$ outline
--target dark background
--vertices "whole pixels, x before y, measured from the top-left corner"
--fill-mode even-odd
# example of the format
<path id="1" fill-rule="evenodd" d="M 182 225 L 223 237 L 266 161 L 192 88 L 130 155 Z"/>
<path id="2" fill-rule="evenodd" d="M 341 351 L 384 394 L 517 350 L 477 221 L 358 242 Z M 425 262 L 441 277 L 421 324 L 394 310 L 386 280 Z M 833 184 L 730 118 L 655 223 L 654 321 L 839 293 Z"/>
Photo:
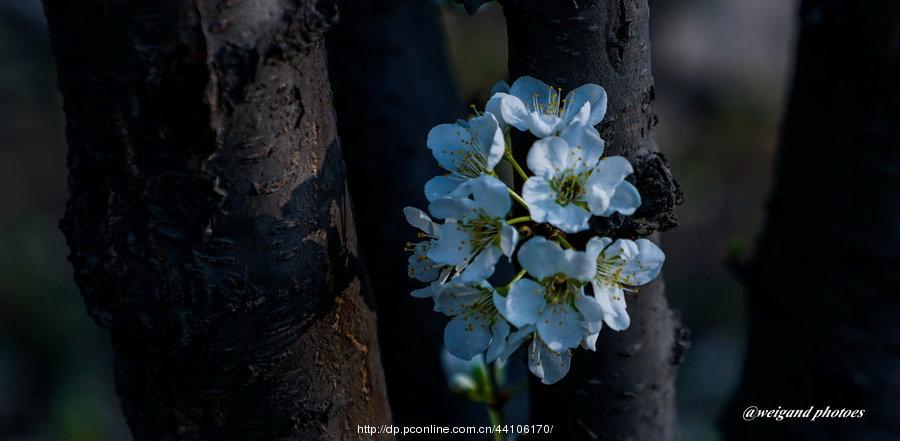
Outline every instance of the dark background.
<path id="1" fill-rule="evenodd" d="M 680 228 L 663 236 L 668 259 L 665 270 L 669 299 L 692 331 L 692 346 L 680 370 L 678 386 L 680 429 L 683 439 L 702 441 L 719 439 L 716 420 L 739 379 L 745 339 L 745 291 L 728 268 L 729 262 L 747 255 L 760 226 L 793 49 L 795 1 L 775 0 L 651 0 L 651 38 L 653 46 L 658 141 L 684 188 L 685 202 L 679 210 Z M 64 240 L 56 225 L 63 212 L 66 196 L 64 121 L 39 0 L 0 0 L 0 440 L 97 441 L 130 439 L 121 416 L 113 384 L 107 338 L 87 317 L 73 281 Z M 505 26 L 500 8 L 493 3 L 471 17 L 452 4 L 442 6 L 450 53 L 459 90 L 466 103 L 483 103 L 491 84 L 506 76 Z"/>

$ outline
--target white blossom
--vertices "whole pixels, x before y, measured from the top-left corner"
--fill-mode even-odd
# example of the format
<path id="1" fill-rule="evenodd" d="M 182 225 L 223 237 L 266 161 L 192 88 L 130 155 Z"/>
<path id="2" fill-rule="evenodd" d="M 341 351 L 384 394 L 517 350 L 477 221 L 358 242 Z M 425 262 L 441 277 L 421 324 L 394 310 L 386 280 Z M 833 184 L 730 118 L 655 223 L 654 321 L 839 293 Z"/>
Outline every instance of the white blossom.
<path id="1" fill-rule="evenodd" d="M 564 250 L 557 244 L 542 237 L 536 237 L 523 244 L 517 255 L 518 261 L 533 279 L 523 278 L 512 283 L 501 311 L 510 323 L 518 328 L 533 326 L 543 343 L 558 354 L 579 346 L 585 335 L 599 331 L 602 313 L 595 299 L 584 295 L 584 286 L 596 276 L 596 264 L 587 253 L 568 249 Z"/>
<path id="2" fill-rule="evenodd" d="M 454 266 L 463 282 L 475 282 L 483 280 L 491 276 L 501 255 L 511 258 L 518 240 L 518 232 L 514 227 L 506 223 L 505 219 L 511 208 L 511 202 L 506 185 L 494 177 L 482 176 L 467 181 L 447 196 L 436 199 L 430 205 L 429 210 L 436 218 L 445 219 L 444 224 L 438 226 L 438 237 L 427 251 L 427 257 L 434 262 Z"/>
<path id="3" fill-rule="evenodd" d="M 486 105 L 486 111 L 495 115 L 502 122 L 503 128 L 508 125 L 523 131 L 528 130 L 538 138 L 542 138 L 560 133 L 569 125 L 577 121 L 592 127 L 600 122 L 606 114 L 607 98 L 605 90 L 596 84 L 585 84 L 569 92 L 563 100 L 560 91 L 532 77 L 524 76 L 516 80 L 510 88 L 505 82 L 498 82 L 492 90 L 492 97 Z"/>
<path id="4" fill-rule="evenodd" d="M 633 241 L 625 239 L 614 239 L 595 237 L 587 243 L 586 252 L 596 263 L 596 273 L 591 282 L 594 296 L 602 309 L 603 321 L 612 329 L 619 331 L 626 329 L 630 324 L 630 319 L 626 309 L 625 291 L 633 287 L 646 284 L 657 277 L 665 260 L 662 250 L 651 241 L 644 239 Z M 592 341 L 587 343 L 592 347 Z"/>
<path id="5" fill-rule="evenodd" d="M 537 222 L 547 222 L 568 233 L 574 233 L 587 230 L 589 226 L 588 221 L 592 215 L 609 216 L 616 212 L 628 215 L 633 214 L 641 202 L 637 189 L 624 178 L 634 171 L 629 162 L 624 157 L 616 156 L 600 159 L 605 146 L 595 128 L 578 123 L 567 127 L 560 137 L 552 136 L 536 141 L 528 153 L 527 166 L 535 174 L 524 183 L 522 197 L 528 205 L 531 218 Z"/>
<path id="6" fill-rule="evenodd" d="M 485 114 L 452 124 L 442 124 L 435 127 L 428 134 L 427 145 L 438 162 L 448 173 L 429 180 L 425 185 L 425 195 L 428 200 L 432 201 L 451 192 L 468 179 L 490 174 L 502 157 L 505 149 L 505 141 L 503 133 L 493 115 Z"/>
<path id="7" fill-rule="evenodd" d="M 437 296 L 435 310 L 454 318 L 446 326 L 444 334 L 446 350 L 455 357 L 467 360 L 483 354 L 487 362 L 493 362 L 503 353 L 510 330 L 509 324 L 499 313 L 494 304 L 494 297 L 499 296 L 488 283 L 484 282 L 477 285 L 458 283 L 448 283 Z"/>
<path id="8" fill-rule="evenodd" d="M 642 203 L 639 192 L 626 178 L 634 172 L 630 162 L 621 156 L 604 157 L 605 144 L 595 126 L 604 118 L 607 106 L 606 90 L 592 83 L 573 89 L 561 100 L 562 91 L 530 77 L 520 77 L 511 86 L 501 81 L 494 86 L 484 112 L 466 120 L 436 126 L 428 133 L 427 146 L 446 173 L 429 180 L 425 187 L 429 214 L 408 206 L 403 211 L 408 223 L 419 230 L 418 240 L 409 244 L 408 276 L 427 285 L 411 292 L 414 297 L 433 299 L 434 310 L 451 318 L 444 331 L 442 363 L 452 389 L 465 394 L 471 400 L 488 403 L 495 399 L 486 363 L 495 362 L 498 373 L 516 351 L 527 344 L 528 369 L 546 385 L 563 379 L 571 367 L 571 350 L 580 347 L 594 351 L 602 325 L 621 332 L 630 325 L 624 295 L 658 276 L 666 256 L 652 241 L 593 237 L 582 251 L 573 249 L 564 235 L 586 231 L 592 216 L 633 215 Z M 511 126 L 537 136 L 525 159 L 530 177 L 514 156 L 508 131 Z M 523 268 L 507 285 L 494 287 L 496 266 L 503 255 Z M 504 157 L 524 183 L 519 193 L 499 180 L 494 169 Z M 519 246 L 519 229 L 535 236 Z M 529 211 L 512 215 L 513 199 Z"/>

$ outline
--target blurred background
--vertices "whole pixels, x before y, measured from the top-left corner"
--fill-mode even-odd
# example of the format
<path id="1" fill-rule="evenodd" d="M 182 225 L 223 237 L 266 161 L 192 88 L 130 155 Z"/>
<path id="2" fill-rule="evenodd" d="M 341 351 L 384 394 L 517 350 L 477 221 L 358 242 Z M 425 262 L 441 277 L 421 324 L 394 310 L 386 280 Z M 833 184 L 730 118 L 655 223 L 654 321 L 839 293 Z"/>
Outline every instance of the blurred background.
<path id="1" fill-rule="evenodd" d="M 796 0 L 652 0 L 651 36 L 656 87 L 657 139 L 684 189 L 685 202 L 679 211 L 680 228 L 664 235 L 668 298 L 692 332 L 692 346 L 680 370 L 678 388 L 680 431 L 685 441 L 719 440 L 715 420 L 737 384 L 745 344 L 744 290 L 729 269 L 729 262 L 746 256 L 762 222 L 778 128 L 790 72 L 795 28 Z M 112 383 L 111 361 L 106 337 L 88 318 L 72 279 L 64 238 L 56 227 L 66 200 L 64 119 L 39 0 L 0 0 L 0 440 L 95 441 L 129 440 Z M 460 92 L 466 103 L 484 103 L 491 84 L 506 77 L 506 39 L 501 7 L 490 3 L 472 17 L 453 4 L 441 3 L 449 53 Z"/>

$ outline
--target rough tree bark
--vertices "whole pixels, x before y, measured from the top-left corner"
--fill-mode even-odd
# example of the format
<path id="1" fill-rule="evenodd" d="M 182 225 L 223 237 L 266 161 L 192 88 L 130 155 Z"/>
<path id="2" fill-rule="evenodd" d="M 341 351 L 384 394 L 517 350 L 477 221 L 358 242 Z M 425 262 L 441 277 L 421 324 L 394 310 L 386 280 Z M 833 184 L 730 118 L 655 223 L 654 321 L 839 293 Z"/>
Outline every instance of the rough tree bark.
<path id="1" fill-rule="evenodd" d="M 674 209 L 681 199 L 680 189 L 670 174 L 664 156 L 658 152 L 653 133 L 657 118 L 650 108 L 655 94 L 651 75 L 647 0 L 583 1 L 508 0 L 503 3 L 508 27 L 510 79 L 529 74 L 566 91 L 585 83 L 595 83 L 606 87 L 609 99 L 609 111 L 599 130 L 607 143 L 607 154 L 626 156 L 636 168 L 635 178 L 644 203 L 634 216 L 594 223 L 592 233 L 625 237 L 647 236 L 675 226 Z M 661 279 L 627 298 L 632 327 L 620 334 L 609 330 L 602 331 L 595 352 L 575 351 L 572 370 L 565 379 L 550 387 L 532 382 L 532 423 L 554 424 L 553 439 L 654 440 L 672 440 L 675 432 L 674 384 L 676 369 L 686 342 L 686 334 L 665 300 Z M 520 143 L 518 155 L 524 158 L 529 145 Z"/>
<path id="2" fill-rule="evenodd" d="M 404 206 L 427 206 L 421 186 L 439 172 L 425 144 L 427 132 L 437 124 L 453 121 L 461 115 L 461 107 L 448 66 L 442 31 L 436 4 L 420 0 L 342 0 L 340 22 L 327 35 L 329 62 L 340 134 L 345 144 L 344 155 L 349 170 L 351 197 L 359 223 L 360 248 L 372 284 L 379 317 L 379 335 L 392 413 L 399 425 L 463 424 L 472 407 L 449 392 L 439 362 L 444 320 L 433 313 L 431 304 L 411 298 L 407 293 L 421 285 L 406 276 L 407 255 L 401 244 L 414 239 L 401 213 Z"/>
<path id="3" fill-rule="evenodd" d="M 371 302 L 363 295 L 345 179 L 331 102 L 322 35 L 337 13 L 333 2 L 306 0 L 227 1 L 209 0 L 149 2 L 45 0 L 45 4 L 67 120 L 70 201 L 60 227 L 66 233 L 77 282 L 91 316 L 110 333 L 115 356 L 116 385 L 135 440 L 341 440 L 357 438 L 357 425 L 389 422 Z"/>
<path id="4" fill-rule="evenodd" d="M 885 0 L 846 1 L 804 0 L 799 10 L 800 28 L 793 85 L 782 132 L 774 186 L 768 208 L 768 217 L 755 254 L 744 275 L 750 292 L 749 342 L 742 385 L 722 421 L 728 440 L 900 440 L 900 327 L 900 136 L 900 2 Z M 742 421 L 742 411 L 750 405 L 763 409 L 798 408 L 866 409 L 864 417 L 825 420 Z"/>

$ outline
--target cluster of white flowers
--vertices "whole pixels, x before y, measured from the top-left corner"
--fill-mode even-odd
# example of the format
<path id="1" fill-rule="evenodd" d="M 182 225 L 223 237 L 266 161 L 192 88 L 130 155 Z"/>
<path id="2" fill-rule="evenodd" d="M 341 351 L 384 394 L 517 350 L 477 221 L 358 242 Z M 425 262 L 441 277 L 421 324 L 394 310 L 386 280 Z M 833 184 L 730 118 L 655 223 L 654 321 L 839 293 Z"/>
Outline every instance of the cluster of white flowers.
<path id="1" fill-rule="evenodd" d="M 604 157 L 604 143 L 595 127 L 604 117 L 607 105 L 605 89 L 591 83 L 577 88 L 561 99 L 561 92 L 532 77 L 521 77 L 510 86 L 500 81 L 483 112 L 465 121 L 435 126 L 428 135 L 427 145 L 446 174 L 432 178 L 425 186 L 429 214 L 409 206 L 403 211 L 409 223 L 420 231 L 420 243 L 410 244 L 409 276 L 429 285 L 411 293 L 416 297 L 434 299 L 435 310 L 452 317 L 444 332 L 447 352 L 466 361 L 481 356 L 487 362 L 504 363 L 513 352 L 529 340 L 528 358 L 529 370 L 549 385 L 564 377 L 570 368 L 571 350 L 580 346 L 593 351 L 603 323 L 618 332 L 630 326 L 624 293 L 657 277 L 664 261 L 664 254 L 652 241 L 592 237 L 581 252 L 573 248 L 565 235 L 588 231 L 591 216 L 632 215 L 642 202 L 636 188 L 625 180 L 633 171 L 629 162 L 621 156 Z M 507 132 L 513 128 L 536 136 L 525 160 L 531 176 L 517 164 Z M 490 280 L 502 255 L 517 262 L 522 270 L 505 286 L 492 286 Z M 494 169 L 503 160 L 509 162 L 524 182 L 520 194 L 498 178 Z M 528 216 L 513 217 L 513 200 L 517 201 Z M 531 236 L 520 245 L 520 234 Z M 535 229 L 542 222 L 553 228 Z M 544 237 L 534 231 L 551 231 Z"/>

